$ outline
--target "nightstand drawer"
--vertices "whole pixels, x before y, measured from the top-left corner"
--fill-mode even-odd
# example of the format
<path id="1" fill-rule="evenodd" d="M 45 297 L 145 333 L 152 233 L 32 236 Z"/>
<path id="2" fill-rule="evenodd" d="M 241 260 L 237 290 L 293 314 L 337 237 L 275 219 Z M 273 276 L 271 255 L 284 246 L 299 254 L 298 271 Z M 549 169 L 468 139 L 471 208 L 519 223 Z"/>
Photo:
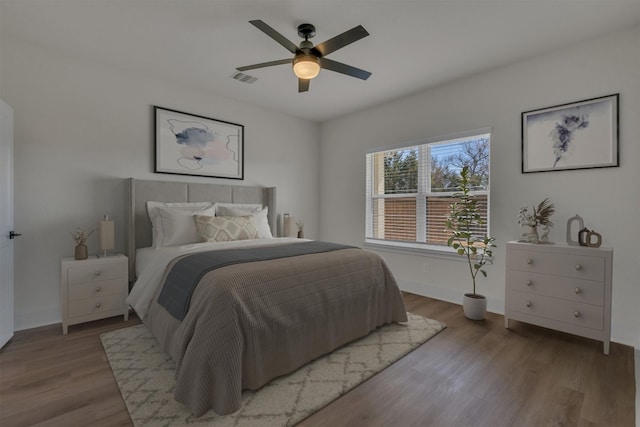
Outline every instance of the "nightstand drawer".
<path id="1" fill-rule="evenodd" d="M 510 294 L 510 309 L 514 311 L 523 313 L 541 318 L 544 318 L 582 327 L 598 330 L 602 330 L 604 326 L 603 315 L 603 308 L 596 306 L 574 302 L 570 302 L 549 297 L 515 291 Z"/>
<path id="2" fill-rule="evenodd" d="M 508 287 L 512 290 L 530 293 L 545 296 L 549 296 L 577 302 L 601 306 L 604 304 L 604 283 L 587 280 L 582 280 L 566 277 L 549 275 L 523 271 L 509 271 L 509 280 Z"/>
<path id="3" fill-rule="evenodd" d="M 123 291 L 122 279 L 116 279 L 112 280 L 103 280 L 90 283 L 83 283 L 75 285 L 70 285 L 68 288 L 68 297 L 69 301 L 79 300 L 88 298 L 99 297 L 103 295 L 122 295 L 124 290 Z"/>
<path id="4" fill-rule="evenodd" d="M 68 314 L 70 321 L 77 317 L 82 317 L 95 314 L 99 314 L 113 312 L 117 314 L 123 312 L 124 303 L 123 300 L 123 296 L 119 294 L 120 295 L 109 295 L 101 296 L 79 300 L 69 301 Z"/>
<path id="5" fill-rule="evenodd" d="M 545 252 L 539 251 L 514 249 L 510 254 L 510 258 L 509 269 L 516 270 L 534 272 L 542 272 L 546 274 L 556 275 L 596 281 L 604 281 L 605 275 L 605 262 L 604 257 L 573 254 L 564 254 L 560 255 L 553 252 Z"/>
<path id="6" fill-rule="evenodd" d="M 82 265 L 76 265 L 69 267 L 67 271 L 68 277 L 68 283 L 71 285 L 79 283 L 82 283 L 115 279 L 122 279 L 125 273 L 122 262 L 93 262 Z"/>

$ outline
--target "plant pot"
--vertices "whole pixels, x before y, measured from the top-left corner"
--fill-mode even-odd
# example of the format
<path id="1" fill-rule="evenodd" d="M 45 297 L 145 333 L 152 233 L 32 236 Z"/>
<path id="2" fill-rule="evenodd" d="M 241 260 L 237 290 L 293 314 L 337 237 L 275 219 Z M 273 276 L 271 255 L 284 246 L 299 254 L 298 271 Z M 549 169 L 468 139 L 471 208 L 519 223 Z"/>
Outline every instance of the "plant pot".
<path id="1" fill-rule="evenodd" d="M 468 293 L 464 295 L 463 306 L 464 313 L 466 317 L 472 320 L 483 320 L 485 317 L 487 304 L 486 297 L 482 295 L 476 294 Z"/>

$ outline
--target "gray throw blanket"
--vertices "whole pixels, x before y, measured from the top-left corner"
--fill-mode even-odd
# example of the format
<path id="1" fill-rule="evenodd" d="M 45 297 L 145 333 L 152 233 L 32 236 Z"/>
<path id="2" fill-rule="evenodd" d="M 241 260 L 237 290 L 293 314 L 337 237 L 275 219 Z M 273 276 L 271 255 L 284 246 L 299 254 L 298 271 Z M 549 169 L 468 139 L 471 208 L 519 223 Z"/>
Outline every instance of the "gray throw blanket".
<path id="1" fill-rule="evenodd" d="M 319 241 L 312 241 L 285 245 L 227 250 L 215 250 L 188 255 L 178 260 L 167 275 L 157 302 L 163 307 L 176 319 L 182 321 L 186 315 L 194 289 L 205 274 L 212 270 L 230 265 L 256 261 L 262 261 L 302 255 L 319 253 L 342 249 L 350 248 L 351 246 Z"/>

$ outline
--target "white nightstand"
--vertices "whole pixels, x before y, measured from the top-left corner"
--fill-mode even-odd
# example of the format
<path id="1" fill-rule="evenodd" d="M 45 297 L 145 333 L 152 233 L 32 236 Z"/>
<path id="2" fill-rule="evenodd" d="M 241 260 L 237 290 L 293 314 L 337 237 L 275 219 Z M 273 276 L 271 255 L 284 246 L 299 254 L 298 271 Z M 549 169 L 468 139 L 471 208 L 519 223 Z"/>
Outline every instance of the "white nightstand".
<path id="1" fill-rule="evenodd" d="M 69 325 L 120 315 L 124 315 L 124 320 L 128 321 L 128 307 L 125 301 L 128 294 L 128 259 L 125 255 L 117 254 L 118 255 L 97 258 L 93 256 L 85 260 L 76 260 L 72 258 L 64 258 L 61 262 L 62 320 L 63 334 L 67 334 Z"/>

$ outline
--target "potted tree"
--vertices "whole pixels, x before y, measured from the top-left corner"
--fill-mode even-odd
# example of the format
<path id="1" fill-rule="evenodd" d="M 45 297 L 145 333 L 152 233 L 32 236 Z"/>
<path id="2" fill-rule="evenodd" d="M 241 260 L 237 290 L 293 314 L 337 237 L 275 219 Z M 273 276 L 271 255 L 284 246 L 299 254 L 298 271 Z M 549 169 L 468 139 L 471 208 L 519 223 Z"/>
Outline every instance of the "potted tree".
<path id="1" fill-rule="evenodd" d="M 481 216 L 476 196 L 471 194 L 470 183 L 470 172 L 468 166 L 464 166 L 460 173 L 460 191 L 453 194 L 454 201 L 450 206 L 450 210 L 446 222 L 446 228 L 452 233 L 447 243 L 449 247 L 453 247 L 459 255 L 466 257 L 472 282 L 473 292 L 464 294 L 463 308 L 466 317 L 473 320 L 483 320 L 486 312 L 486 296 L 476 293 L 476 278 L 479 272 L 486 278 L 485 264 L 492 262 L 492 248 L 496 247 L 494 238 L 487 235 L 477 234 L 477 228 L 485 224 Z"/>

